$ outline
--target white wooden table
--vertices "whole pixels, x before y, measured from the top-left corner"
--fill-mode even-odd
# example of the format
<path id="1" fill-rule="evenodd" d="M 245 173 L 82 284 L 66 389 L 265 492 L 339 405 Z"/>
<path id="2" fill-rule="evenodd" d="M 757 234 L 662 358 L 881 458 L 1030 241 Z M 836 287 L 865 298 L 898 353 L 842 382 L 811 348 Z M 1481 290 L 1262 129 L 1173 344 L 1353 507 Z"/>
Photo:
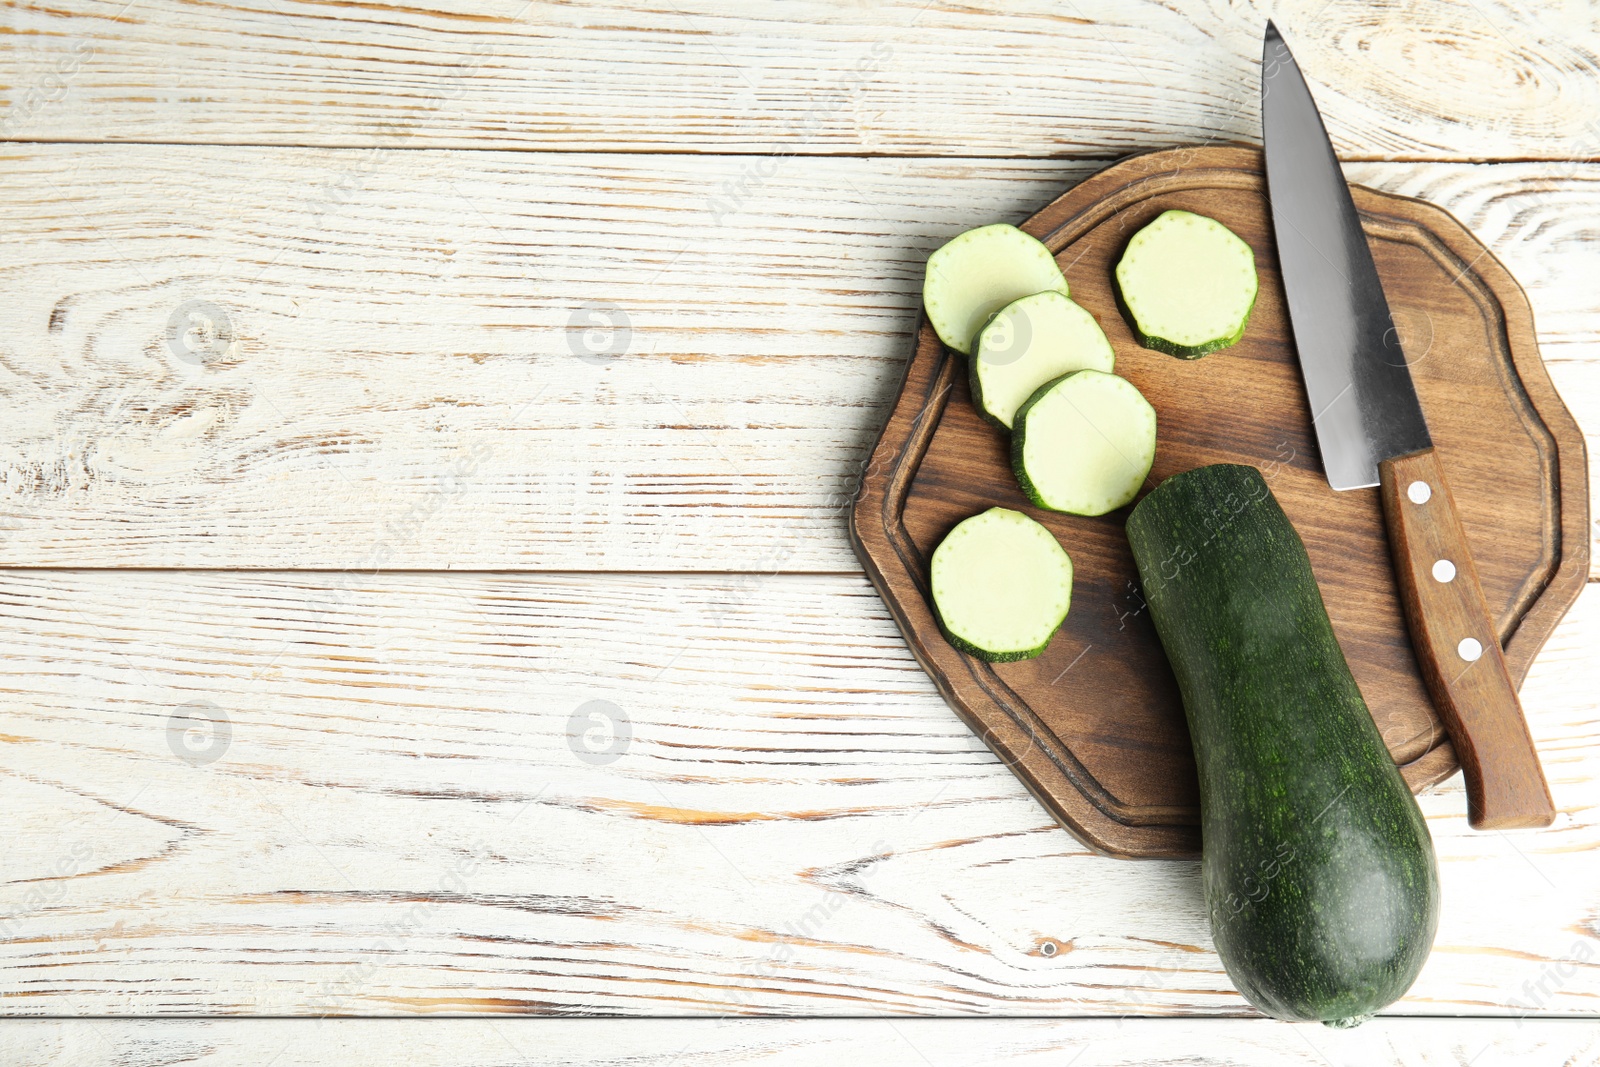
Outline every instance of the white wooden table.
<path id="1" fill-rule="evenodd" d="M 1256 58 L 1268 14 L 1289 34 L 1353 180 L 1444 205 L 1486 242 L 1529 290 L 1552 377 L 1589 433 L 1600 419 L 1600 22 L 1589 3 L 1128 0 L 599 4 L 456 0 L 444 6 L 290 0 L 59 0 L 0 7 L 0 763 L 0 1061 L 7 1064 L 696 1062 L 1069 1063 L 1593 1063 L 1600 1059 L 1600 587 L 1591 584 L 1532 670 L 1522 697 L 1562 814 L 1544 833 L 1469 832 L 1458 778 L 1422 798 L 1442 863 L 1444 907 L 1436 948 L 1416 987 L 1384 1017 L 1349 1034 L 1260 1020 L 1232 989 L 1210 944 L 1195 864 L 1100 859 L 1059 828 L 945 706 L 913 660 L 846 544 L 843 513 L 906 356 L 926 254 L 962 227 L 1023 217 L 1120 154 L 1169 144 L 1257 139 Z"/>

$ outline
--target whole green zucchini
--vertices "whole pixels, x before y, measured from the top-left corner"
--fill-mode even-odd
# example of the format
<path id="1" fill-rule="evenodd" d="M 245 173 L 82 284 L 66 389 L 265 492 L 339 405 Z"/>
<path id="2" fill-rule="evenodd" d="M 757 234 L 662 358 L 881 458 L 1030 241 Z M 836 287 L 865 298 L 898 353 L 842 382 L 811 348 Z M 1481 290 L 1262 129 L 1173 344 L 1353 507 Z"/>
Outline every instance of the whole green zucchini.
<path id="1" fill-rule="evenodd" d="M 1164 480 L 1133 509 L 1126 528 L 1151 616 L 1178 681 L 1198 766 L 1202 823 L 1204 891 L 1217 950 L 1235 986 L 1258 1009 L 1280 1019 L 1355 1025 L 1407 992 L 1430 953 L 1437 923 L 1440 890 L 1430 834 L 1370 715 L 1333 632 L 1302 542 L 1256 467 L 1216 464 Z"/>

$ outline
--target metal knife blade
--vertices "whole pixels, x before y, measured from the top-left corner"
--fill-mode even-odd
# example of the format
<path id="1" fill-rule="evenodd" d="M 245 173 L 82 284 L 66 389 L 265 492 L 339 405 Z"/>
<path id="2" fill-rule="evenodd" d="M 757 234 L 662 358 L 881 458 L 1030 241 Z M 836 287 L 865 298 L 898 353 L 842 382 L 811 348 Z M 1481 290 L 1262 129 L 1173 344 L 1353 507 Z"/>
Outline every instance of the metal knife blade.
<path id="1" fill-rule="evenodd" d="M 1399 338 L 1357 212 L 1312 96 L 1294 59 L 1275 26 L 1269 20 L 1263 49 L 1262 119 L 1269 198 L 1290 319 L 1327 479 L 1336 491 L 1379 485 L 1379 462 L 1430 447 L 1431 440 Z"/>
<path id="2" fill-rule="evenodd" d="M 1269 21 L 1264 44 L 1262 82 L 1266 177 L 1279 260 L 1295 342 L 1328 481 L 1335 491 L 1377 485 L 1399 593 L 1419 668 L 1463 770 L 1471 825 L 1485 829 L 1548 826 L 1556 813 L 1482 589 L 1439 453 L 1434 450 L 1403 350 L 1354 204 L 1305 81 L 1276 27 Z"/>

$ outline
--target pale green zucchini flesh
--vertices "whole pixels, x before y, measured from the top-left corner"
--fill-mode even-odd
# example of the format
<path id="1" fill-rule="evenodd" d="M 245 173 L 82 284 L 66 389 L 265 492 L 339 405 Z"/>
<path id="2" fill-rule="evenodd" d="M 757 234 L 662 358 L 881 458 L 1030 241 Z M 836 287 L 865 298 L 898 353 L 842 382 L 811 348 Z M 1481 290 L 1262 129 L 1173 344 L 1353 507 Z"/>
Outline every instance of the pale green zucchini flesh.
<path id="1" fill-rule="evenodd" d="M 1157 424 L 1155 411 L 1133 385 L 1117 375 L 1085 369 L 1059 378 L 1038 389 L 1017 414 L 1011 442 L 1013 470 L 1024 493 L 1038 507 L 1087 516 L 1101 515 L 1134 501 L 1149 472 L 1155 455 Z"/>
<path id="2" fill-rule="evenodd" d="M 1042 384 L 1073 371 L 1087 369 L 1111 372 L 1115 361 L 1112 347 L 1092 314 L 1059 292 L 1052 290 L 1023 297 L 1003 307 L 979 332 L 969 370 L 972 400 L 982 416 L 1010 430 L 1017 410 Z"/>
<path id="3" fill-rule="evenodd" d="M 1073 571 L 1070 558 L 1051 533 L 1034 520 L 1018 512 L 996 507 L 960 522 L 944 539 L 933 553 L 930 576 L 934 604 L 944 636 L 958 649 L 990 662 L 1010 662 L 1040 655 L 1064 620 L 1070 605 Z"/>
<path id="4" fill-rule="evenodd" d="M 1195 358 L 1233 344 L 1242 337 L 1259 289 L 1251 246 L 1214 219 L 1185 211 L 1168 209 L 1139 231 L 1129 242 L 1115 270 L 1119 297 L 1134 332 L 1143 346 L 1184 358 Z"/>
<path id="5" fill-rule="evenodd" d="M 962 232 L 933 253 L 927 263 L 923 293 L 927 317 L 945 346 L 970 355 L 977 333 L 987 320 L 1003 307 L 1022 297 L 1049 290 L 1068 295 L 1068 286 L 1050 251 L 1036 239 L 1010 224 L 993 224 Z"/>

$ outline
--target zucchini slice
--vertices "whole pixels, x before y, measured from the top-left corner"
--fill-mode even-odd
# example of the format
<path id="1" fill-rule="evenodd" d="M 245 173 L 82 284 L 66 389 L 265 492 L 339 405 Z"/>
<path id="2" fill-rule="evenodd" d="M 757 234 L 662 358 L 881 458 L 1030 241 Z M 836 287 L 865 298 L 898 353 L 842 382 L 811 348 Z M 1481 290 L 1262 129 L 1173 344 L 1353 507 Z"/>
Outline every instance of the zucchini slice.
<path id="1" fill-rule="evenodd" d="M 960 522 L 942 541 L 931 558 L 931 583 L 934 605 L 944 634 L 954 647 L 989 662 L 1010 662 L 1040 655 L 1064 620 L 1070 605 L 1073 570 L 1070 558 L 1048 529 L 1017 511 L 996 507 Z"/>
<path id="2" fill-rule="evenodd" d="M 1156 412 L 1132 384 L 1116 375 L 1094 370 L 1083 370 L 1062 376 L 1037 390 L 1018 413 L 1011 442 L 1013 468 L 1022 489 L 1035 506 L 1086 516 L 1103 515 L 1134 500 L 1153 463 L 1157 427 Z"/>
<path id="3" fill-rule="evenodd" d="M 1120 299 L 1133 330 L 1142 346 L 1182 358 L 1196 358 L 1238 342 L 1244 332 L 1259 289 L 1252 248 L 1218 221 L 1186 211 L 1168 209 L 1138 232 L 1129 242 L 1115 270 Z"/>
<path id="4" fill-rule="evenodd" d="M 1051 253 L 1042 243 L 1010 224 L 992 224 L 963 232 L 935 251 L 927 262 L 923 295 L 928 318 L 945 345 L 963 354 L 970 354 L 978 331 L 993 314 L 1006 305 L 1022 297 L 1051 289 L 1067 296 L 1068 286 Z"/>
<path id="5" fill-rule="evenodd" d="M 979 331 L 969 369 L 972 399 L 981 415 L 1009 430 L 1017 410 L 1042 384 L 1075 370 L 1092 369 L 1110 373 L 1114 364 L 1113 348 L 1091 313 L 1059 292 L 1052 290 L 1026 296 L 1005 306 Z"/>

